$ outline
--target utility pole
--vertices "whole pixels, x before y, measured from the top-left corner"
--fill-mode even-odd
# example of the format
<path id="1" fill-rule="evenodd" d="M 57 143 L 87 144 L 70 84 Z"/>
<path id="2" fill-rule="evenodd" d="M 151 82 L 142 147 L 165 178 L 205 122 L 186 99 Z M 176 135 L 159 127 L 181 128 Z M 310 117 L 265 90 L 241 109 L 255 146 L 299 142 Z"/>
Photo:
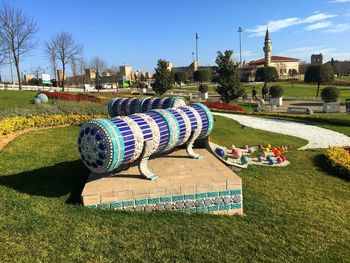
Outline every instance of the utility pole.
<path id="1" fill-rule="evenodd" d="M 242 67 L 242 48 L 241 50 L 242 46 L 242 43 L 241 34 L 243 31 L 243 30 L 240 26 L 237 31 L 239 34 L 240 53 L 240 67 Z"/>
<path id="2" fill-rule="evenodd" d="M 197 67 L 199 67 L 198 52 L 198 43 L 199 35 L 200 34 L 196 33 L 196 61 Z"/>

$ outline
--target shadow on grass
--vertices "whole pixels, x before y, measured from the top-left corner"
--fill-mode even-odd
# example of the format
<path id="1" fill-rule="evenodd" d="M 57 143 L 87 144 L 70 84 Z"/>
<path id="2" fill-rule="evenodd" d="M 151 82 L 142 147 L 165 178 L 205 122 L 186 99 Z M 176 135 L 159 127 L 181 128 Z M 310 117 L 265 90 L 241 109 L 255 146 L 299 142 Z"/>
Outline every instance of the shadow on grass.
<path id="1" fill-rule="evenodd" d="M 349 174 L 345 174 L 342 172 L 332 168 L 328 163 L 327 160 L 326 156 L 323 154 L 318 154 L 313 157 L 313 162 L 318 168 L 319 166 L 319 170 L 327 173 L 328 175 L 339 178 L 345 181 L 350 182 L 350 176 Z"/>
<path id="2" fill-rule="evenodd" d="M 85 184 L 88 175 L 88 171 L 80 160 L 58 163 L 54 165 L 34 170 L 12 175 L 0 177 L 0 184 L 7 187 L 30 195 L 48 197 L 59 197 L 68 194 L 70 194 L 66 202 L 70 204 L 75 204 L 80 202 L 80 195 Z"/>

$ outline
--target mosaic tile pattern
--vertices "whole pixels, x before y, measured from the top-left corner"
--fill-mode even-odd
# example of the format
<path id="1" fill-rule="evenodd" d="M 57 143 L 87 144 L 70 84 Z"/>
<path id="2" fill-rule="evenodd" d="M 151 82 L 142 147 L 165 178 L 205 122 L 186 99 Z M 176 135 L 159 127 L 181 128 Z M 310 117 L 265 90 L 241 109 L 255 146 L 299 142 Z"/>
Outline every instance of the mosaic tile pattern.
<path id="1" fill-rule="evenodd" d="M 213 118 L 209 109 L 205 106 L 199 103 L 193 103 L 188 106 L 168 109 L 158 109 L 143 113 L 139 113 L 126 116 L 118 116 L 111 119 L 99 119 L 87 122 L 80 129 L 78 140 L 78 145 L 81 158 L 86 166 L 92 171 L 96 173 L 118 172 L 122 166 L 143 158 L 143 161 L 139 163 L 139 167 L 145 173 L 142 175 L 149 179 L 157 177 L 150 171 L 146 172 L 148 158 L 154 153 L 169 151 L 175 147 L 187 143 L 187 154 L 193 158 L 199 158 L 201 157 L 193 152 L 192 147 L 195 140 L 209 135 L 213 127 Z M 143 101 L 148 105 L 156 106 L 161 103 L 172 104 L 176 102 L 176 98 L 148 98 Z M 125 112 L 130 112 L 129 106 L 136 105 L 137 99 L 115 99 L 114 101 L 118 102 L 117 108 L 127 108 Z M 109 105 L 109 109 L 113 110 L 116 105 Z M 145 176 L 148 172 L 149 176 Z"/>
<path id="2" fill-rule="evenodd" d="M 158 197 L 124 201 L 119 201 L 108 203 L 103 203 L 96 205 L 86 206 L 92 208 L 96 207 L 116 209 L 120 210 L 141 211 L 175 211 L 196 212 L 203 213 L 215 211 L 233 210 L 242 208 L 242 192 L 239 188 L 235 190 L 228 190 L 208 192 L 192 194 L 177 195 Z"/>
<path id="3" fill-rule="evenodd" d="M 154 98 L 115 98 L 111 100 L 108 104 L 108 111 L 110 116 L 113 117 L 133 114 L 137 113 L 146 112 L 155 109 L 163 109 L 174 108 L 184 106 L 186 106 L 186 102 L 184 98 L 180 97 L 158 97 Z"/>

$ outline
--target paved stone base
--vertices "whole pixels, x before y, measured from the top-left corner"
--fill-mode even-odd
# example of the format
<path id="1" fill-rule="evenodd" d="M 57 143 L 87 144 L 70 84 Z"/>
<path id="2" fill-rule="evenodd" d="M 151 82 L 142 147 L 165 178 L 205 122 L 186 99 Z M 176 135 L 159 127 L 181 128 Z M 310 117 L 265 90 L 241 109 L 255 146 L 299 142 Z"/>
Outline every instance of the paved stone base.
<path id="1" fill-rule="evenodd" d="M 181 149 L 170 154 L 156 159 L 150 160 L 149 165 L 157 176 L 159 176 L 157 180 L 152 181 L 141 178 L 137 166 L 133 166 L 117 175 L 111 175 L 101 176 L 91 173 L 88 179 L 81 195 L 83 204 L 89 207 L 98 207 L 139 211 L 155 211 L 172 210 L 194 212 L 206 212 L 218 214 L 243 214 L 242 180 L 233 172 L 205 149 L 196 149 L 196 153 L 200 154 L 205 158 L 199 159 L 189 159 L 185 150 Z"/>

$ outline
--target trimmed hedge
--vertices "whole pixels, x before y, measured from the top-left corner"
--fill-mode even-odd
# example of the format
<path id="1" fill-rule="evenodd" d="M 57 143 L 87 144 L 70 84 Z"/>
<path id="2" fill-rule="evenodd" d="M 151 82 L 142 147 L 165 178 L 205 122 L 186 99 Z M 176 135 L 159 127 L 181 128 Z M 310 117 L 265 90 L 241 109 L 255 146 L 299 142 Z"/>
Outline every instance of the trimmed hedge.
<path id="1" fill-rule="evenodd" d="M 0 120 L 0 135 L 4 135 L 10 133 L 20 130 L 38 127 L 36 128 L 47 127 L 53 127 L 63 125 L 79 125 L 88 120 L 95 118 L 104 118 L 108 116 L 102 115 L 77 115 L 73 114 L 63 115 L 56 114 L 58 115 L 47 115 L 25 116 L 20 116 L 5 118 Z"/>
<path id="2" fill-rule="evenodd" d="M 327 87 L 323 89 L 322 88 L 321 94 L 322 100 L 327 103 L 332 102 L 338 102 L 340 96 L 340 92 L 338 88 L 334 87 Z"/>
<path id="3" fill-rule="evenodd" d="M 282 86 L 278 85 L 275 85 L 270 88 L 269 92 L 272 98 L 279 98 L 283 96 L 284 92 L 284 88 Z"/>

